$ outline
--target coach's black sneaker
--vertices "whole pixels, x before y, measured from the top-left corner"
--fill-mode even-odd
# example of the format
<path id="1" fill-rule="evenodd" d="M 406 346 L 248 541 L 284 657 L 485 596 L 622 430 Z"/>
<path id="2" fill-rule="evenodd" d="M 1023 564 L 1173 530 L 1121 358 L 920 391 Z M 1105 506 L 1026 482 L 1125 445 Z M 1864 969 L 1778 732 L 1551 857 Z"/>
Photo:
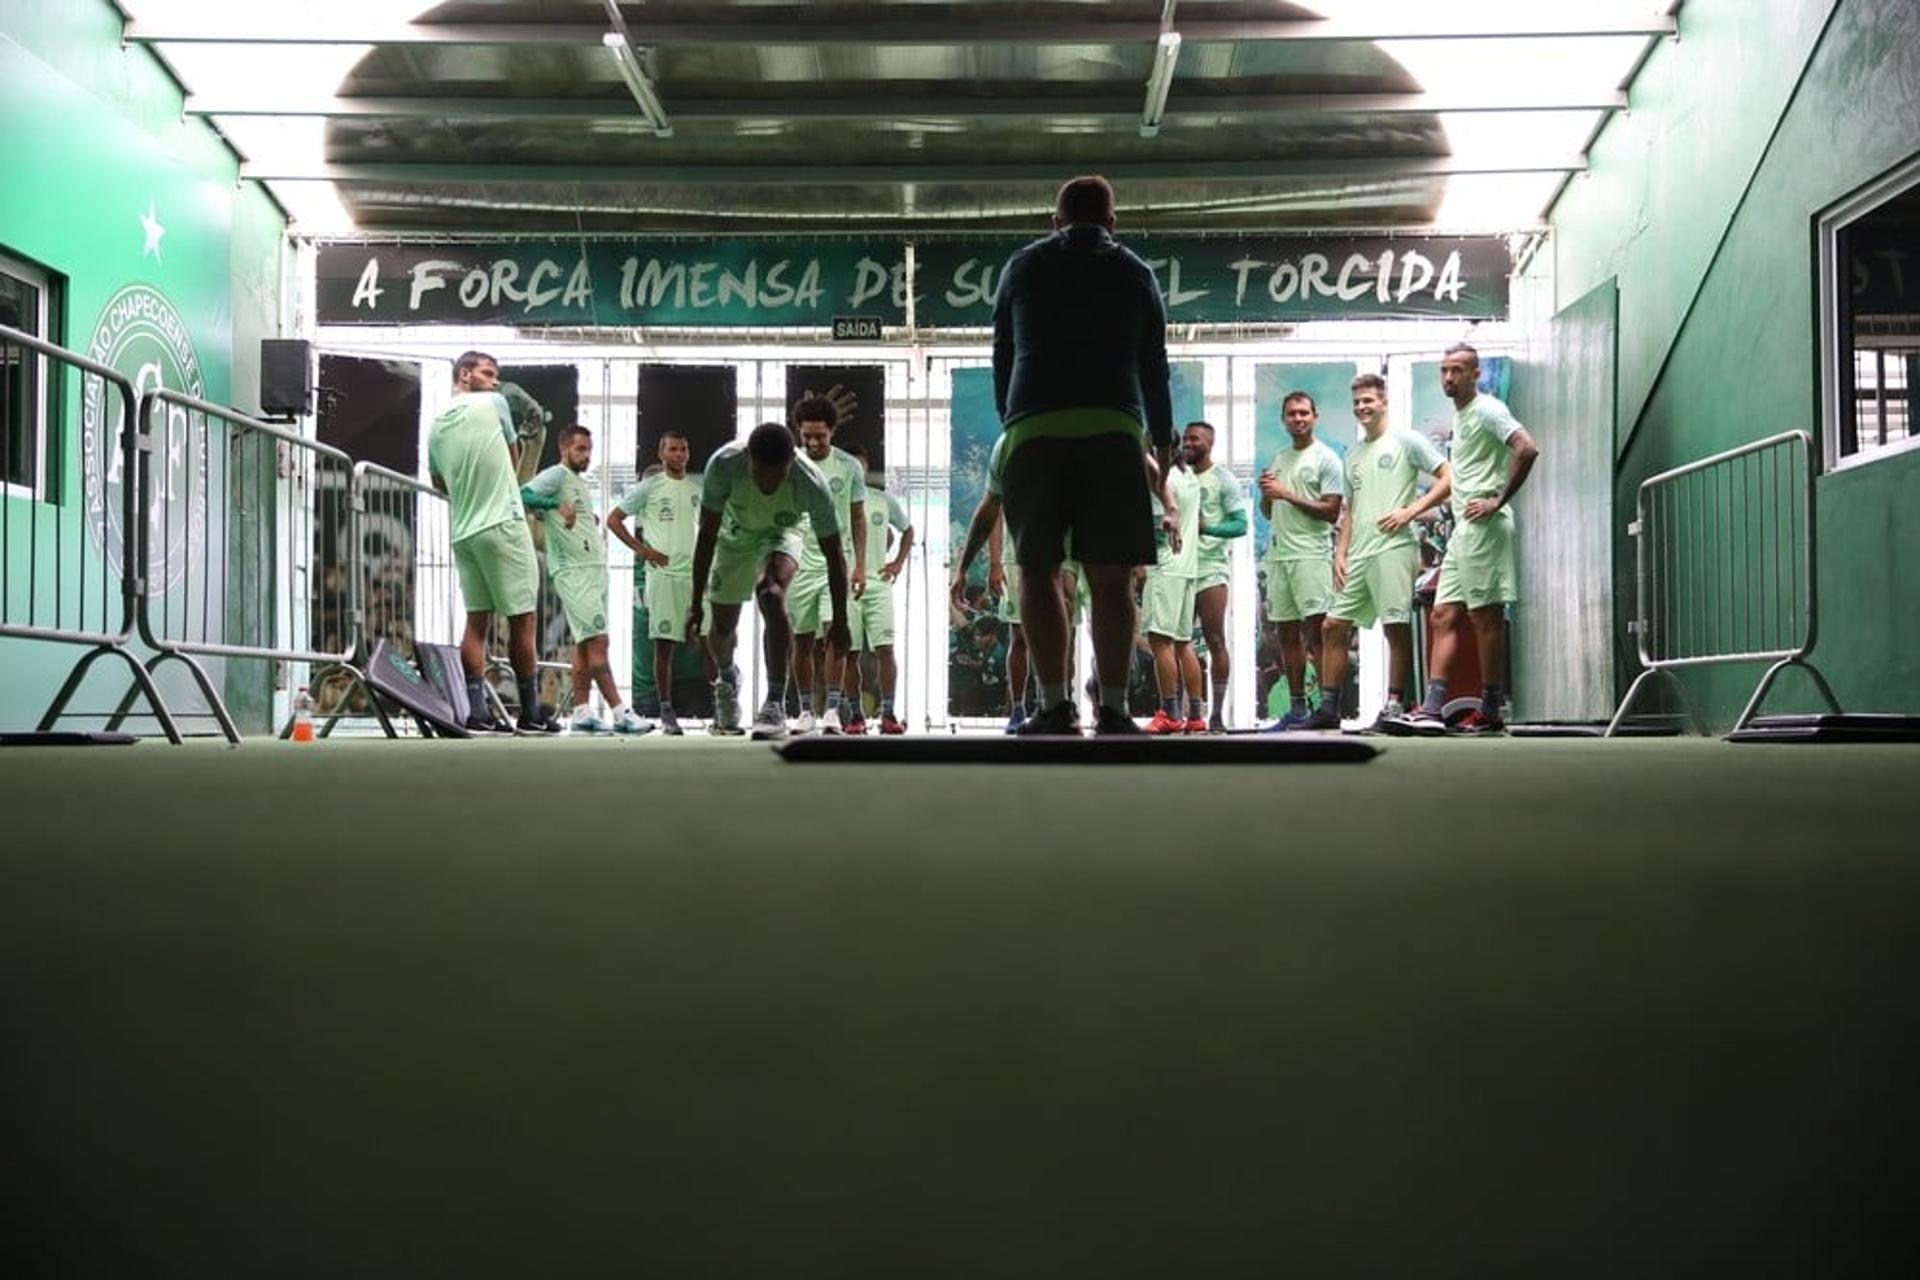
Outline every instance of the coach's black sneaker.
<path id="1" fill-rule="evenodd" d="M 547 715 L 538 720 L 521 720 L 515 730 L 516 736 L 529 737 L 539 737 L 556 736 L 562 733 L 562 726 L 557 717 Z"/>
<path id="2" fill-rule="evenodd" d="M 1392 736 L 1419 737 L 1443 737 L 1447 731 L 1446 722 L 1442 716 L 1418 705 L 1406 714 L 1381 726 L 1382 731 Z"/>
<path id="3" fill-rule="evenodd" d="M 1125 713 L 1103 705 L 1098 709 L 1094 729 L 1095 736 L 1145 736 L 1146 732 L 1133 718 Z"/>
<path id="4" fill-rule="evenodd" d="M 1341 719 L 1336 707 L 1324 700 L 1319 708 L 1315 709 L 1298 727 L 1302 731 L 1339 731 L 1341 727 Z"/>
<path id="5" fill-rule="evenodd" d="M 1065 701 L 1044 712 L 1028 717 L 1014 732 L 1014 736 L 1080 736 L 1080 727 L 1077 707 L 1070 701 Z"/>
<path id="6" fill-rule="evenodd" d="M 478 736 L 513 736 L 515 732 L 513 725 L 504 719 L 496 719 L 490 715 L 469 717 L 464 726 L 470 734 Z"/>

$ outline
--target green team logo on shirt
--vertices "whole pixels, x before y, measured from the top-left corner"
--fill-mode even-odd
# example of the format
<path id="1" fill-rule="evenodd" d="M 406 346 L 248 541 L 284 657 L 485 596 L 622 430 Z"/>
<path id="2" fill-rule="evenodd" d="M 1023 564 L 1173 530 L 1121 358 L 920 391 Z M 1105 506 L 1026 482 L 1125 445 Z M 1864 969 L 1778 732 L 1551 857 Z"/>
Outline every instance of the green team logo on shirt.
<path id="1" fill-rule="evenodd" d="M 661 636 L 668 636 L 673 628 L 671 620 L 662 618 L 656 621 L 655 628 L 656 635 Z"/>
<path id="2" fill-rule="evenodd" d="M 1390 453 L 1383 453 L 1379 458 L 1376 464 L 1377 469 L 1384 471 L 1391 470 L 1398 462 L 1397 455 Z"/>
<path id="3" fill-rule="evenodd" d="M 844 477 L 836 476 L 831 478 L 830 483 L 832 491 L 837 495 L 844 491 L 846 487 L 846 483 Z"/>
<path id="4" fill-rule="evenodd" d="M 663 523 L 673 523 L 675 518 L 671 499 L 662 499 L 658 507 L 657 520 Z"/>

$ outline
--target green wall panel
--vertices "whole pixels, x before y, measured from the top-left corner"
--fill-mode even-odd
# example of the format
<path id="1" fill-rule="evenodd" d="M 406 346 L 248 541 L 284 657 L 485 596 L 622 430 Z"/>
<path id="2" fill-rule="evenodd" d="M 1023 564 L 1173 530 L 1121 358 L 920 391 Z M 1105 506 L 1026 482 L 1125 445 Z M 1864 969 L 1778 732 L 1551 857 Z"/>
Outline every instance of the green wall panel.
<path id="1" fill-rule="evenodd" d="M 1683 11 L 1683 37 L 1650 64 L 1651 86 L 1673 85 L 1666 97 L 1636 92 L 1631 134 L 1642 142 L 1638 163 L 1623 163 L 1614 129 L 1596 151 L 1595 169 L 1554 217 L 1562 293 L 1583 278 L 1581 264 L 1616 264 L 1620 291 L 1620 415 L 1624 445 L 1615 476 L 1615 508 L 1629 511 L 1638 483 L 1654 472 L 1783 430 L 1818 432 L 1813 225 L 1819 211 L 1920 151 L 1920 7 L 1907 0 L 1847 0 L 1810 7 L 1827 23 L 1810 34 L 1808 5 L 1781 4 L 1777 24 L 1733 21 L 1748 8 L 1722 0 L 1696 0 Z M 1902 571 L 1901 555 L 1920 532 L 1911 496 L 1920 486 L 1920 457 L 1907 454 L 1817 481 L 1821 618 L 1816 660 L 1850 710 L 1920 711 L 1920 575 Z M 1730 725 L 1758 678 L 1758 667 L 1745 665 L 1688 672 L 1684 678 L 1711 725 Z M 1677 174 L 1694 174 L 1694 185 L 1722 187 L 1737 210 L 1723 226 L 1687 220 L 1701 198 Z M 1755 131 L 1773 138 L 1745 174 L 1712 152 L 1715 137 L 1748 138 Z M 1790 678 L 1769 706 L 1783 710 L 1814 708 L 1807 689 Z M 1619 582 L 1631 584 L 1632 546 L 1615 520 L 1615 564 Z M 1646 343 L 1670 311 L 1676 319 L 1670 351 L 1655 361 Z M 1687 271 L 1703 260 L 1711 264 L 1691 289 Z M 1627 602 L 1622 591 L 1615 633 L 1623 639 Z M 1703 83 L 1700 93 L 1680 89 L 1690 76 Z"/>
<path id="2" fill-rule="evenodd" d="M 1521 360 L 1511 407 L 1542 448 L 1541 458 L 1516 504 L 1520 601 L 1513 610 L 1513 684 L 1517 715 L 1526 720 L 1589 720 L 1609 717 L 1614 707 L 1612 507 L 1617 291 L 1609 280 L 1566 308 L 1548 324 L 1545 352 Z"/>
<path id="3" fill-rule="evenodd" d="M 113 300 L 159 298 L 181 326 L 178 338 L 168 340 L 167 386 L 198 391 L 213 401 L 251 405 L 258 393 L 251 360 L 242 386 L 233 378 L 236 340 L 256 350 L 258 337 L 277 331 L 284 219 L 258 187 L 235 187 L 235 158 L 204 125 L 181 122 L 179 91 L 145 51 L 120 47 L 121 19 L 105 0 L 83 0 L 55 5 L 0 1 L 0 173 L 0 248 L 43 267 L 59 279 L 65 306 L 53 338 L 76 350 L 114 345 Z M 56 420 L 58 470 L 52 503 L 31 504 L 44 532 L 58 527 L 74 546 L 87 547 L 90 577 L 104 572 L 94 532 L 87 524 L 88 469 L 80 446 L 81 394 L 75 379 Z M 36 643 L 0 641 L 10 678 L 0 684 L 0 725 L 17 726 L 35 718 L 79 651 Z M 265 664 L 251 663 L 242 681 L 241 717 L 248 728 L 264 728 Z M 102 679 L 78 704 L 96 708 L 118 696 L 118 685 Z M 171 700 L 197 707 L 186 681 L 171 677 L 162 685 Z M 154 353 L 118 347 L 130 375 Z M 7 573 L 17 583 L 28 553 L 16 544 Z M 29 503 L 9 498 L 18 519 Z"/>
<path id="4" fill-rule="evenodd" d="M 1835 0 L 1766 0 L 1763 20 L 1750 0 L 1692 0 L 1680 11 L 1680 38 L 1661 44 L 1633 85 L 1630 111 L 1615 116 L 1590 151 L 1590 171 L 1575 178 L 1554 210 L 1557 293 L 1563 306 L 1616 276 L 1620 288 L 1619 411 L 1624 427 L 1635 421 L 1791 92 Z"/>

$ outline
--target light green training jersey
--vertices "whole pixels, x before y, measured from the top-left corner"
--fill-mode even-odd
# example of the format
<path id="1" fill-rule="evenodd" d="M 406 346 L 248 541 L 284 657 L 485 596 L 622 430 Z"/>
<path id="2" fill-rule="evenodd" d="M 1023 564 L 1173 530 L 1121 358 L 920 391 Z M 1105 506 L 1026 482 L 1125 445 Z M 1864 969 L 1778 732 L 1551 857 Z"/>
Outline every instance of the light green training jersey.
<path id="1" fill-rule="evenodd" d="M 690 473 L 676 480 L 663 471 L 645 478 L 616 505 L 640 527 L 639 535 L 646 544 L 669 558 L 668 564 L 652 571 L 690 578 L 697 537 L 701 497 L 701 480 Z"/>
<path id="2" fill-rule="evenodd" d="M 1348 453 L 1344 466 L 1349 499 L 1346 518 L 1351 522 L 1347 556 L 1350 567 L 1389 548 L 1415 545 L 1418 539 L 1411 523 L 1391 534 L 1381 533 L 1376 524 L 1382 517 L 1415 501 L 1421 472 L 1435 473 L 1446 461 L 1437 446 L 1425 436 L 1408 430 L 1389 428 L 1376 440 L 1363 440 Z"/>
<path id="3" fill-rule="evenodd" d="M 796 454 L 785 479 L 772 494 L 763 493 L 752 478 L 746 444 L 737 442 L 720 447 L 710 460 L 702 478 L 701 508 L 723 514 L 721 536 L 731 541 L 762 538 L 797 531 L 807 519 L 817 536 L 831 536 L 840 532 L 839 518 L 826 477 L 802 454 Z"/>
<path id="4" fill-rule="evenodd" d="M 509 448 L 515 437 L 505 399 L 497 392 L 462 392 L 454 395 L 447 409 L 436 418 L 429 430 L 427 448 L 430 473 L 446 487 L 451 509 L 451 541 L 459 542 L 508 521 L 524 518 L 519 486 Z"/>
<path id="5" fill-rule="evenodd" d="M 876 578 L 889 561 L 889 528 L 903 532 L 911 526 L 905 508 L 892 494 L 884 489 L 868 488 L 866 496 L 866 510 L 867 522 L 865 571 L 869 579 Z"/>
<path id="6" fill-rule="evenodd" d="M 1151 505 L 1155 522 L 1157 551 L 1156 567 L 1161 573 L 1178 577 L 1195 577 L 1198 573 L 1200 551 L 1198 530 L 1201 519 L 1202 479 L 1185 467 L 1175 466 L 1166 485 L 1178 510 L 1180 547 L 1177 552 L 1172 549 L 1171 540 L 1160 526 L 1164 509 L 1158 493 L 1151 495 Z"/>
<path id="7" fill-rule="evenodd" d="M 856 503 L 864 503 L 866 494 L 864 470 L 857 458 L 834 446 L 825 460 L 814 463 L 827 482 L 832 495 L 839 528 L 850 538 L 854 531 L 850 509 Z M 809 524 L 799 566 L 801 572 L 824 574 L 827 563 Z M 843 547 L 851 563 L 851 545 Z"/>
<path id="8" fill-rule="evenodd" d="M 1482 393 L 1456 412 L 1451 457 L 1453 472 L 1453 501 L 1457 510 L 1463 511 L 1466 501 L 1477 498 L 1497 498 L 1505 488 L 1510 468 L 1508 441 L 1522 427 L 1505 404 L 1493 396 Z"/>
<path id="9" fill-rule="evenodd" d="M 547 562 L 549 571 L 556 574 L 570 568 L 605 567 L 606 557 L 591 490 L 583 476 L 561 463 L 540 471 L 524 487 L 538 496 L 556 500 L 556 506 L 539 512 L 544 527 Z M 576 513 L 573 527 L 567 527 L 558 508 L 559 502 L 571 505 Z"/>
<path id="10" fill-rule="evenodd" d="M 1345 492 L 1340 460 L 1331 448 L 1316 438 L 1303 450 L 1289 446 L 1277 453 L 1268 468 L 1284 487 L 1302 498 L 1313 499 Z M 1331 557 L 1334 524 L 1314 518 L 1290 503 L 1276 501 L 1271 504 L 1271 536 L 1265 558 L 1269 561 L 1307 560 Z"/>
<path id="11" fill-rule="evenodd" d="M 1200 489 L 1200 522 L 1208 526 L 1219 526 L 1237 513 L 1244 514 L 1248 506 L 1246 495 L 1233 471 L 1215 462 L 1205 473 L 1195 473 Z M 1232 539 L 1210 537 L 1203 533 L 1198 536 L 1197 576 L 1205 576 L 1212 572 L 1223 572 L 1229 569 Z"/>

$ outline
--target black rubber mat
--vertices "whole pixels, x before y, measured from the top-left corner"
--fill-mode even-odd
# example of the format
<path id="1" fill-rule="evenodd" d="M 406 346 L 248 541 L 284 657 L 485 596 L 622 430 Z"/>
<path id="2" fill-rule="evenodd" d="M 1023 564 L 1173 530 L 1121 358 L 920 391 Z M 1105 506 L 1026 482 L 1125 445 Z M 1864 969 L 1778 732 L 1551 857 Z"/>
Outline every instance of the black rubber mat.
<path id="1" fill-rule="evenodd" d="M 1607 721 L 1584 722 L 1528 723 L 1509 724 L 1509 736 L 1543 738 L 1601 738 L 1606 736 Z M 1626 723 L 1614 737 L 1654 738 L 1680 736 L 1680 726 L 1662 724 Z"/>
<path id="2" fill-rule="evenodd" d="M 1269 765 L 1293 764 L 1366 763 L 1379 754 L 1382 748 L 1362 740 L 1336 735 L 1301 734 L 1256 737 L 1226 735 L 1165 737 L 1029 737 L 984 735 L 881 737 L 813 736 L 788 740 L 774 747 L 790 763 L 1011 764 L 1221 765 L 1232 764 Z"/>
<path id="3" fill-rule="evenodd" d="M 1822 714 L 1818 715 L 1783 715 L 1755 717 L 1745 729 L 1726 735 L 1726 740 L 1733 742 L 1776 742 L 1878 743 L 1920 742 L 1920 716 L 1888 714 Z"/>
<path id="4" fill-rule="evenodd" d="M 133 735 L 117 732 L 44 731 L 0 732 L 0 747 L 23 746 L 114 746 L 131 745 L 139 740 Z"/>

